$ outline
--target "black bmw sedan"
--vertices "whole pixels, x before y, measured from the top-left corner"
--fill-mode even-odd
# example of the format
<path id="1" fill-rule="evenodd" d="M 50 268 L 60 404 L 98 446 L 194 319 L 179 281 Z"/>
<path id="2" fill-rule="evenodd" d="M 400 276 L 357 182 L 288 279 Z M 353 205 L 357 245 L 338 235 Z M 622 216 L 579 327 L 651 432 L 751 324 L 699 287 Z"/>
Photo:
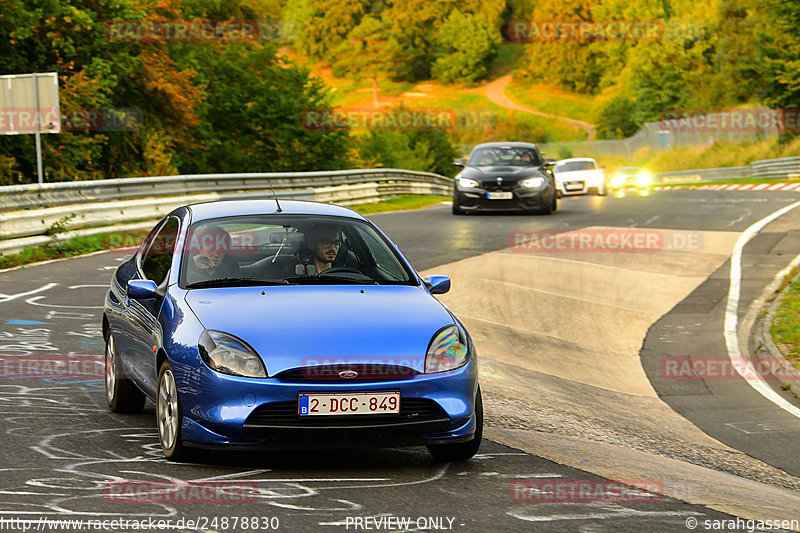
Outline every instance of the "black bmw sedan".
<path id="1" fill-rule="evenodd" d="M 480 210 L 520 210 L 550 214 L 557 210 L 557 197 L 555 183 L 551 168 L 551 164 L 545 161 L 535 144 L 523 142 L 497 142 L 480 144 L 474 147 L 467 161 L 457 160 L 453 163 L 465 168 L 455 176 L 452 212 L 458 215 Z"/>

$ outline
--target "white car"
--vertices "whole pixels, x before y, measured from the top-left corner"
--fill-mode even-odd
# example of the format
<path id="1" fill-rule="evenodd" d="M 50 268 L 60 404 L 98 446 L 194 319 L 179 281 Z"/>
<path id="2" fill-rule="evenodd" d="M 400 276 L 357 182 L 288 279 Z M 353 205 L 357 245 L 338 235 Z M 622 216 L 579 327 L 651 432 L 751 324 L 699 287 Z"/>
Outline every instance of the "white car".
<path id="1" fill-rule="evenodd" d="M 603 168 L 599 166 L 593 158 L 570 158 L 557 161 L 553 169 L 557 190 L 560 196 L 593 194 L 603 196 L 607 194 L 608 189 Z"/>

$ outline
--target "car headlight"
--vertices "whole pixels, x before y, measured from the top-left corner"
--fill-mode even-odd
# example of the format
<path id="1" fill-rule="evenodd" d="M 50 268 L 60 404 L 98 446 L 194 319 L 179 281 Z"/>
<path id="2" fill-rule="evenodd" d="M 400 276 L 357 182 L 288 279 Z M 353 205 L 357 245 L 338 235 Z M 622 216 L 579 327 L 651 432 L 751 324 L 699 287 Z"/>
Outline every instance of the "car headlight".
<path id="1" fill-rule="evenodd" d="M 649 186 L 652 181 L 652 175 L 648 172 L 640 172 L 637 176 L 637 185 L 642 186 Z"/>
<path id="2" fill-rule="evenodd" d="M 520 182 L 520 186 L 528 188 L 534 188 L 541 187 L 545 183 L 545 179 L 541 177 L 536 177 L 532 178 L 526 179 Z"/>
<path id="3" fill-rule="evenodd" d="M 458 183 L 460 187 L 471 188 L 475 188 L 479 186 L 479 182 L 475 180 L 467 178 L 459 178 Z"/>
<path id="4" fill-rule="evenodd" d="M 199 351 L 202 359 L 211 369 L 221 373 L 244 377 L 267 378 L 266 370 L 260 357 L 243 341 L 231 335 L 213 330 L 206 330 L 201 336 L 199 342 Z"/>
<path id="5" fill-rule="evenodd" d="M 434 373 L 452 370 L 463 366 L 468 361 L 469 350 L 466 341 L 465 335 L 456 325 L 446 327 L 441 330 L 433 337 L 426 355 L 425 364 L 425 373 Z"/>
<path id="6" fill-rule="evenodd" d="M 621 174 L 616 174 L 612 180 L 612 186 L 617 187 L 622 187 L 625 183 L 625 176 Z"/>

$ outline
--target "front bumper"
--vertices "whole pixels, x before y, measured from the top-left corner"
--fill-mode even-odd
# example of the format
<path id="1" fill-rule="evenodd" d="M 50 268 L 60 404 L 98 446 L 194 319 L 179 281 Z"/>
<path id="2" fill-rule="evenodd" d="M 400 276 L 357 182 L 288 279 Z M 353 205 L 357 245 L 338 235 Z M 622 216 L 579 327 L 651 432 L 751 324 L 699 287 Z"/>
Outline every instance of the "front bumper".
<path id="1" fill-rule="evenodd" d="M 477 386 L 477 364 L 473 357 L 467 365 L 454 371 L 438 374 L 416 375 L 407 379 L 375 381 L 321 382 L 317 381 L 289 382 L 276 378 L 260 379 L 243 378 L 215 373 L 203 365 L 176 376 L 183 415 L 182 436 L 184 444 L 197 447 L 263 449 L 323 449 L 408 446 L 471 440 L 476 428 L 474 402 Z M 401 396 L 401 415 L 297 416 L 297 399 L 299 393 L 331 393 L 380 392 L 399 391 Z"/>
<path id="2" fill-rule="evenodd" d="M 528 189 L 520 188 L 509 191 L 488 191 L 481 189 L 475 188 L 473 189 L 455 189 L 453 197 L 454 205 L 465 211 L 478 210 L 494 211 L 513 210 L 539 210 L 548 206 L 552 201 L 552 194 L 548 188 L 540 189 Z M 491 199 L 487 196 L 489 192 L 511 192 L 511 199 Z"/>

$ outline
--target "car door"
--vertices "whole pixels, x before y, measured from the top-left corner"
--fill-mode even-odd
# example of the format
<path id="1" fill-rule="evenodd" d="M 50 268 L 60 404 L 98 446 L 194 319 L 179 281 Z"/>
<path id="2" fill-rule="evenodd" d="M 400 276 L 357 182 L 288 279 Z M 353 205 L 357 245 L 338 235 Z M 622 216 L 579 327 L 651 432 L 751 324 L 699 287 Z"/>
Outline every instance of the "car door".
<path id="1" fill-rule="evenodd" d="M 125 304 L 128 327 L 128 352 L 126 358 L 130 365 L 129 369 L 148 394 L 154 395 L 157 381 L 154 348 L 161 345 L 162 333 L 158 318 L 159 312 L 164 296 L 180 223 L 178 217 L 170 216 L 165 219 L 148 246 L 137 259 L 137 279 L 148 279 L 154 281 L 158 287 L 157 296 L 153 298 L 140 299 L 126 298 Z"/>

